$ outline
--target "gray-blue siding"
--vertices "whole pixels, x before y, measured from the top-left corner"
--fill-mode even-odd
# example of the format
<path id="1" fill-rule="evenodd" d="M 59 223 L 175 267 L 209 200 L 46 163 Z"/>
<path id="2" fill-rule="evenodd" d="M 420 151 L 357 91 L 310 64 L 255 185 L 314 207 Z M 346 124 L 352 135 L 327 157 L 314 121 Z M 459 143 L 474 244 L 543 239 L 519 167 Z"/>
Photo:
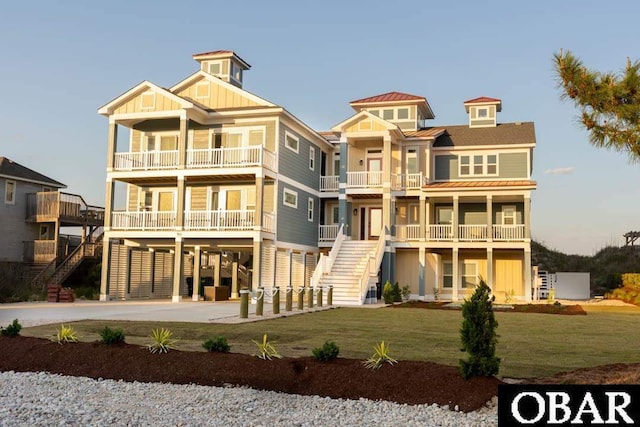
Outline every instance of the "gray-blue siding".
<path id="1" fill-rule="evenodd" d="M 22 261 L 23 249 L 23 241 L 31 241 L 37 238 L 38 224 L 30 224 L 25 221 L 27 210 L 27 194 L 42 191 L 44 186 L 15 180 L 16 184 L 15 204 L 5 204 L 6 179 L 0 179 L 0 261 L 18 262 Z"/>
<path id="2" fill-rule="evenodd" d="M 318 238 L 319 204 L 319 199 L 311 194 L 293 186 L 280 182 L 278 186 L 277 234 L 278 241 L 286 242 L 311 246 L 317 246 Z M 296 192 L 298 196 L 297 203 L 297 209 L 283 204 L 285 188 L 292 191 Z M 313 221 L 308 221 L 308 203 L 309 197 L 313 199 L 314 206 Z"/>
<path id="3" fill-rule="evenodd" d="M 318 189 L 319 185 L 321 164 L 321 150 L 306 139 L 281 123 L 280 125 L 279 146 L 279 174 L 283 175 L 292 179 L 299 183 L 314 189 Z M 299 142 L 298 154 L 285 146 L 285 131 L 297 137 Z M 309 169 L 310 147 L 315 151 L 315 161 L 314 170 Z"/>

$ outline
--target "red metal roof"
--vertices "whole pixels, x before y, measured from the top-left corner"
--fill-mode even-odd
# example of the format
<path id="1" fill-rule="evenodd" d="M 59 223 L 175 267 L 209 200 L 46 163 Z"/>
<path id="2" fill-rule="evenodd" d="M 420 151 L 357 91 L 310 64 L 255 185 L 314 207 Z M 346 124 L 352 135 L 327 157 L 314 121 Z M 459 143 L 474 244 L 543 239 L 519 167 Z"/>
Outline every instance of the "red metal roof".
<path id="1" fill-rule="evenodd" d="M 215 51 L 199 53 L 193 55 L 193 58 L 204 56 L 220 55 L 225 54 L 234 54 L 234 52 L 229 50 L 217 50 Z"/>
<path id="2" fill-rule="evenodd" d="M 482 103 L 497 102 L 501 102 L 501 100 L 499 99 L 489 97 L 481 96 L 483 97 L 479 97 L 465 101 L 464 104 L 477 103 Z"/>
<path id="3" fill-rule="evenodd" d="M 423 129 L 415 131 L 403 131 L 406 137 L 432 137 L 436 136 L 440 134 L 444 131 L 446 130 L 446 128 L 442 128 L 432 127 L 434 128 Z"/>
<path id="4" fill-rule="evenodd" d="M 423 188 L 428 189 L 453 188 L 467 188 L 490 187 L 512 187 L 517 186 L 519 187 L 524 186 L 528 187 L 537 185 L 536 181 L 522 180 L 505 181 L 501 180 L 497 180 L 493 181 L 474 181 L 442 182 L 431 183 L 423 186 Z"/>
<path id="5" fill-rule="evenodd" d="M 426 101 L 425 97 L 408 94 L 394 91 L 374 96 L 353 101 L 349 104 L 370 103 L 387 102 L 404 101 L 415 100 Z"/>

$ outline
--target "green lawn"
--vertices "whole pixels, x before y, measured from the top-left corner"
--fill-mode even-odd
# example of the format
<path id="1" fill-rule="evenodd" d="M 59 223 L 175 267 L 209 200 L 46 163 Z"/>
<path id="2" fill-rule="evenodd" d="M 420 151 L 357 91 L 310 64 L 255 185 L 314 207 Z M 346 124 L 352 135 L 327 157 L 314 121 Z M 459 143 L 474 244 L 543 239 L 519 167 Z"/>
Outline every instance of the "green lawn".
<path id="1" fill-rule="evenodd" d="M 281 354 L 288 356 L 310 356 L 312 348 L 321 346 L 325 340 L 333 340 L 340 348 L 342 357 L 365 359 L 371 355 L 374 343 L 384 340 L 391 345 L 391 356 L 400 359 L 425 360 L 457 366 L 459 358 L 466 356 L 460 350 L 459 328 L 462 320 L 461 311 L 413 309 L 340 308 L 326 311 L 244 324 L 212 324 L 100 321 L 85 321 L 72 323 L 82 341 L 94 341 L 99 339 L 99 331 L 106 326 L 123 328 L 128 343 L 145 345 L 150 342 L 148 337 L 153 328 L 168 326 L 179 340 L 178 347 L 185 350 L 202 350 L 201 343 L 212 335 L 224 335 L 230 343 L 232 352 L 253 353 L 257 347 L 250 340 L 259 340 L 266 332 Z M 640 362 L 640 308 L 595 307 L 587 308 L 588 316 L 574 316 L 497 312 L 499 341 L 496 354 L 502 359 L 500 375 L 510 377 L 539 377 L 577 368 L 620 362 Z M 60 325 L 50 325 L 23 329 L 23 335 L 43 337 L 51 337 Z"/>

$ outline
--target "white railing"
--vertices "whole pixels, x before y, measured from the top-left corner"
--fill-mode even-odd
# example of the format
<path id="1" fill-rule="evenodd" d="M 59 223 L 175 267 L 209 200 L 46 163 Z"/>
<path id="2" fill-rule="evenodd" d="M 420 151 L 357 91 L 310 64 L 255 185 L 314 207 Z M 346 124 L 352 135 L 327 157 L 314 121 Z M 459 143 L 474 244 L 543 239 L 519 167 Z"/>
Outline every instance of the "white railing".
<path id="1" fill-rule="evenodd" d="M 273 171 L 277 172 L 277 162 L 275 153 L 272 152 L 266 149 L 262 149 L 262 162 L 263 166 Z"/>
<path id="2" fill-rule="evenodd" d="M 275 171 L 275 155 L 265 149 L 261 146 L 250 146 L 246 147 L 204 149 L 187 149 L 187 168 L 233 167 L 256 166 L 262 166 L 264 161 L 264 165 Z"/>
<path id="3" fill-rule="evenodd" d="M 178 165 L 178 150 L 168 150 L 166 151 L 152 151 L 130 152 L 125 152 L 115 153 L 114 158 L 114 170 L 140 170 L 163 169 L 172 168 Z"/>
<path id="4" fill-rule="evenodd" d="M 365 263 L 365 268 L 360 278 L 360 300 L 361 304 L 364 304 L 369 288 L 369 280 L 371 276 L 376 276 L 378 268 L 380 265 L 384 253 L 385 241 L 385 232 L 384 227 L 382 227 L 373 255 L 369 257 L 368 262 Z"/>
<path id="5" fill-rule="evenodd" d="M 192 211 L 186 212 L 185 219 L 185 230 L 252 230 L 255 224 L 254 220 L 255 214 L 254 210 L 211 210 L 209 211 Z"/>
<path id="6" fill-rule="evenodd" d="M 375 188 L 382 187 L 383 181 L 383 171 L 367 171 L 363 172 L 347 172 L 347 187 L 356 188 Z"/>
<path id="7" fill-rule="evenodd" d="M 338 232 L 338 227 L 337 223 L 332 225 L 319 225 L 319 241 L 332 241 L 336 239 Z"/>
<path id="8" fill-rule="evenodd" d="M 525 227 L 522 223 L 518 225 L 493 225 L 493 239 L 497 241 L 520 241 L 524 240 L 525 236 Z"/>
<path id="9" fill-rule="evenodd" d="M 176 212 L 170 211 L 117 211 L 112 213 L 112 223 L 111 228 L 115 229 L 130 230 L 159 230 L 174 229 L 176 226 Z"/>
<path id="10" fill-rule="evenodd" d="M 414 173 L 410 174 L 392 175 L 393 183 L 393 190 L 411 190 L 420 189 L 422 184 L 422 173 Z"/>
<path id="11" fill-rule="evenodd" d="M 320 179 L 320 191 L 328 191 L 326 192 L 334 191 L 338 191 L 339 187 L 339 176 L 321 176 Z"/>
<path id="12" fill-rule="evenodd" d="M 396 231 L 396 240 L 420 240 L 420 225 L 416 224 L 409 224 L 407 225 L 395 225 Z"/>
<path id="13" fill-rule="evenodd" d="M 268 232 L 272 232 L 272 233 L 276 231 L 275 228 L 276 223 L 275 222 L 275 214 L 272 212 L 263 212 L 263 222 L 262 226 L 263 230 Z"/>
<path id="14" fill-rule="evenodd" d="M 323 275 L 330 273 L 333 264 L 340 250 L 342 244 L 346 237 L 343 232 L 344 225 L 342 224 L 339 229 L 333 246 L 327 257 L 321 254 L 315 269 L 311 277 L 309 286 L 313 288 L 318 286 Z"/>
<path id="15" fill-rule="evenodd" d="M 459 225 L 459 240 L 468 241 L 486 241 L 488 236 L 487 229 L 487 225 L 468 225 Z"/>
<path id="16" fill-rule="evenodd" d="M 427 227 L 427 240 L 437 241 L 444 240 L 453 240 L 453 229 L 452 225 L 448 224 L 429 224 Z"/>

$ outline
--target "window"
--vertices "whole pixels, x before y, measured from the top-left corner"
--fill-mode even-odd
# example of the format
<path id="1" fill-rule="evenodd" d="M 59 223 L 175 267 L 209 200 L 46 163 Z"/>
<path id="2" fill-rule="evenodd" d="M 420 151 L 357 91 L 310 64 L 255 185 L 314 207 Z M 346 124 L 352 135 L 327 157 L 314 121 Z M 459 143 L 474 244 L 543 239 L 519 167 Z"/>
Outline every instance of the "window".
<path id="1" fill-rule="evenodd" d="M 478 265 L 476 261 L 469 261 L 465 260 L 463 263 L 462 280 L 462 288 L 473 288 L 477 286 L 478 278 Z"/>
<path id="2" fill-rule="evenodd" d="M 50 240 L 49 237 L 49 226 L 47 225 L 41 225 L 39 229 L 39 235 L 38 239 L 41 240 Z"/>
<path id="3" fill-rule="evenodd" d="M 406 173 L 411 174 L 418 173 L 418 150 L 414 148 L 408 148 L 406 154 Z"/>
<path id="4" fill-rule="evenodd" d="M 516 225 L 517 221 L 516 216 L 516 207 L 512 205 L 502 206 L 502 224 L 505 225 Z"/>
<path id="5" fill-rule="evenodd" d="M 332 224 L 338 224 L 339 222 L 339 207 L 337 206 L 333 206 L 331 207 L 332 217 Z"/>
<path id="6" fill-rule="evenodd" d="M 453 220 L 453 209 L 450 207 L 437 207 L 436 210 L 437 220 L 438 224 L 451 224 L 453 223 L 452 218 Z"/>
<path id="7" fill-rule="evenodd" d="M 232 78 L 239 82 L 242 80 L 242 71 L 241 67 L 234 63 L 232 63 L 231 66 Z"/>
<path id="8" fill-rule="evenodd" d="M 256 145 L 264 145 L 265 139 L 265 134 L 264 130 L 250 130 L 249 133 L 249 145 L 253 146 Z"/>
<path id="9" fill-rule="evenodd" d="M 310 147 L 309 150 L 309 169 L 311 170 L 315 170 L 315 149 L 312 147 Z"/>
<path id="10" fill-rule="evenodd" d="M 498 168 L 497 161 L 497 155 L 485 155 L 478 154 L 474 155 L 464 155 L 459 157 L 459 177 L 472 176 L 493 176 L 497 175 Z"/>
<path id="11" fill-rule="evenodd" d="M 483 119 L 488 117 L 488 108 L 484 107 L 486 108 L 477 108 L 477 118 L 479 119 Z"/>
<path id="12" fill-rule="evenodd" d="M 205 80 L 205 81 L 200 82 L 195 85 L 195 98 L 198 99 L 208 98 L 210 95 L 210 86 L 209 82 Z"/>
<path id="13" fill-rule="evenodd" d="M 407 108 L 399 108 L 397 111 L 397 118 L 398 120 L 409 119 L 409 109 Z"/>
<path id="14" fill-rule="evenodd" d="M 209 74 L 217 75 L 221 74 L 221 63 L 217 62 L 210 62 L 209 65 Z"/>
<path id="15" fill-rule="evenodd" d="M 283 191 L 283 203 L 286 207 L 287 206 L 294 208 L 297 208 L 297 200 L 298 196 L 297 192 L 284 188 Z"/>
<path id="16" fill-rule="evenodd" d="M 488 155 L 487 158 L 487 174 L 490 175 L 496 175 L 497 173 L 497 156 L 495 155 Z"/>
<path id="17" fill-rule="evenodd" d="M 333 155 L 333 172 L 334 176 L 338 176 L 340 173 L 340 153 L 338 152 L 334 152 Z"/>
<path id="18" fill-rule="evenodd" d="M 394 110 L 392 109 L 384 109 L 386 110 L 382 110 L 383 115 L 382 118 L 386 120 L 393 120 L 394 118 Z"/>
<path id="19" fill-rule="evenodd" d="M 296 153 L 300 152 L 299 151 L 299 141 L 297 137 L 287 132 L 285 132 L 285 146 L 289 149 Z"/>
<path id="20" fill-rule="evenodd" d="M 379 110 L 369 110 L 369 114 L 370 113 L 375 116 L 379 117 Z"/>
<path id="21" fill-rule="evenodd" d="M 452 288 L 453 282 L 453 263 L 450 261 L 443 261 L 443 275 L 442 273 L 443 281 L 443 288 Z"/>
<path id="22" fill-rule="evenodd" d="M 246 208 L 244 209 L 251 211 L 255 211 L 256 205 L 256 189 L 254 188 L 248 188 L 246 192 Z"/>
<path id="23" fill-rule="evenodd" d="M 16 182 L 14 181 L 7 180 L 5 184 L 5 199 L 4 197 L 5 204 L 15 204 L 15 202 Z"/>
<path id="24" fill-rule="evenodd" d="M 308 221 L 313 222 L 314 214 L 314 199 L 310 197 L 308 199 L 308 216 L 307 214 Z"/>
<path id="25" fill-rule="evenodd" d="M 155 93 L 152 91 L 148 91 L 144 93 L 143 93 L 141 97 L 141 109 L 151 109 L 155 108 Z"/>

